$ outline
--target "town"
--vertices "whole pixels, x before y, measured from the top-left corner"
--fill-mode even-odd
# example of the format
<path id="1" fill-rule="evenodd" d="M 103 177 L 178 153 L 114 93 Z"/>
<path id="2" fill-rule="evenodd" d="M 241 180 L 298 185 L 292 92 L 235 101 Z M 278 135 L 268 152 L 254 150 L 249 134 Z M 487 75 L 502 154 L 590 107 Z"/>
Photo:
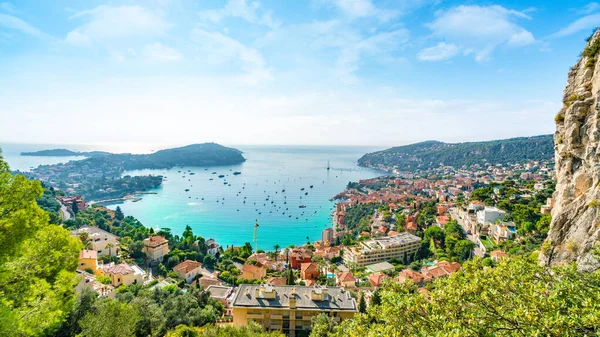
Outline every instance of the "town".
<path id="1" fill-rule="evenodd" d="M 97 204 L 89 205 L 80 197 L 56 196 L 62 211 L 67 213 L 64 226 L 71 229 L 71 235 L 80 239 L 86 248 L 80 252 L 78 272 L 82 276 L 77 290 L 92 289 L 103 297 L 116 298 L 141 289 L 201 289 L 222 306 L 214 319 L 219 324 L 247 325 L 251 320 L 267 330 L 281 331 L 289 336 L 307 336 L 311 330 L 311 323 L 322 313 L 335 323 L 365 311 L 371 303 L 380 301 L 378 290 L 385 282 L 412 283 L 423 295 L 435 287 L 433 281 L 459 272 L 464 262 L 475 257 L 483 259 L 483 264 L 492 265 L 512 256 L 521 255 L 544 248 L 542 244 L 548 230 L 554 185 L 552 163 L 535 161 L 524 165 L 496 166 L 457 169 L 445 167 L 420 173 L 397 172 L 393 175 L 349 183 L 347 189 L 335 196 L 338 201 L 332 215 L 332 226 L 323 230 L 320 240 L 297 246 L 282 247 L 275 245 L 271 251 L 255 250 L 250 242 L 242 246 L 221 247 L 215 240 L 196 236 L 188 225 L 183 235 L 173 235 L 167 227 L 156 231 L 145 227 L 134 218 Z"/>

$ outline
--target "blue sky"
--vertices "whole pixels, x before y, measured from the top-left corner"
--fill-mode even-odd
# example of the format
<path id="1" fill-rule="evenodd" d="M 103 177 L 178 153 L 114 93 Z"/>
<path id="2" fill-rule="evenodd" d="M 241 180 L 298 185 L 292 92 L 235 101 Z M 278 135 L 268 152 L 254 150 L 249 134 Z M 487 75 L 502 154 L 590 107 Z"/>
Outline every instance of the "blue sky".
<path id="1" fill-rule="evenodd" d="M 209 141 L 227 144 L 281 144 L 396 145 L 431 139 L 453 142 L 503 138 L 554 132 L 553 116 L 559 109 L 568 68 L 574 64 L 593 28 L 600 25 L 600 3 L 585 1 L 460 1 L 431 0 L 382 1 L 360 0 L 257 1 L 246 0 L 212 1 L 151 0 L 147 1 L 26 1 L 0 2 L 0 142 L 59 143 L 141 143 L 180 144 Z"/>

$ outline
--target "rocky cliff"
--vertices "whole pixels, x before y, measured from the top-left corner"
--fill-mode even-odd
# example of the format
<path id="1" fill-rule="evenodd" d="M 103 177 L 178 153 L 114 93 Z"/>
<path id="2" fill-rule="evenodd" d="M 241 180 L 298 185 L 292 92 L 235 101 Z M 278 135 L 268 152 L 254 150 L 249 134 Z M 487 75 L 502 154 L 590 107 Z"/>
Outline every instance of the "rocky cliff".
<path id="1" fill-rule="evenodd" d="M 600 65 L 598 61 L 600 57 L 600 29 L 589 40 L 579 61 L 569 71 L 567 84 L 564 90 L 563 106 L 555 118 L 557 128 L 554 137 L 557 187 L 554 196 L 553 218 L 547 240 L 542 246 L 541 262 L 551 265 L 557 265 L 576 261 L 581 270 L 594 270 L 600 268 L 600 261 L 593 251 L 600 241 L 600 102 Z"/>

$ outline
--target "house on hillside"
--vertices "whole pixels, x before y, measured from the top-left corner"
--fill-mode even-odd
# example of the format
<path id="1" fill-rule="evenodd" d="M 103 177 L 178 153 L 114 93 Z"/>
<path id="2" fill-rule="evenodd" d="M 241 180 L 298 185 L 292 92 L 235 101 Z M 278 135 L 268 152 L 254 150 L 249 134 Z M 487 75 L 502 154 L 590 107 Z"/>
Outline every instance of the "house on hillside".
<path id="1" fill-rule="evenodd" d="M 201 263 L 191 260 L 185 260 L 173 268 L 173 271 L 175 271 L 180 279 L 186 280 L 187 283 L 191 283 L 197 275 L 201 274 Z"/>
<path id="2" fill-rule="evenodd" d="M 320 275 L 318 263 L 314 262 L 310 262 L 308 263 L 302 263 L 301 266 L 301 278 L 306 281 L 315 280 Z"/>
<path id="3" fill-rule="evenodd" d="M 242 268 L 242 278 L 248 280 L 258 280 L 263 279 L 266 275 L 266 268 L 258 265 L 244 264 Z"/>
<path id="4" fill-rule="evenodd" d="M 163 257 L 169 253 L 168 241 L 165 237 L 161 236 L 151 236 L 143 240 L 143 252 L 146 254 L 147 258 L 153 261 L 162 261 Z"/>

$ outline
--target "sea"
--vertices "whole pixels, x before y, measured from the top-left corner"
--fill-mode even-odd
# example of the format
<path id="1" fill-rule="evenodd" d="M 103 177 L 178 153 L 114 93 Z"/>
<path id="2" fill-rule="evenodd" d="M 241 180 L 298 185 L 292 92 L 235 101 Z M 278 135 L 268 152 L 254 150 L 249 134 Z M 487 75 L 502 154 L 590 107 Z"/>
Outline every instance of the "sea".
<path id="1" fill-rule="evenodd" d="M 314 146 L 231 146 L 243 151 L 246 162 L 236 165 L 208 167 L 177 167 L 166 170 L 143 170 L 127 171 L 123 175 L 161 175 L 165 177 L 164 183 L 158 188 L 137 196 L 140 201 L 127 201 L 106 206 L 114 210 L 118 205 L 125 214 L 134 216 L 146 226 L 156 228 L 170 228 L 173 234 L 181 234 L 188 224 L 195 234 L 207 238 L 214 238 L 221 246 L 238 245 L 250 242 L 255 249 L 272 250 L 275 244 L 285 247 L 320 240 L 322 231 L 332 225 L 332 212 L 336 206 L 332 197 L 344 190 L 348 182 L 384 175 L 384 172 L 357 166 L 357 159 L 365 153 L 381 149 L 370 147 Z M 83 151 L 96 150 L 107 150 L 113 152 L 137 152 L 130 150 L 118 151 L 118 146 L 61 145 L 27 144 L 0 144 L 4 158 L 13 170 L 26 171 L 41 164 L 53 164 L 81 159 L 80 157 L 33 157 L 19 156 L 20 152 L 59 148 Z M 136 151 L 145 154 L 151 149 L 137 146 Z"/>

